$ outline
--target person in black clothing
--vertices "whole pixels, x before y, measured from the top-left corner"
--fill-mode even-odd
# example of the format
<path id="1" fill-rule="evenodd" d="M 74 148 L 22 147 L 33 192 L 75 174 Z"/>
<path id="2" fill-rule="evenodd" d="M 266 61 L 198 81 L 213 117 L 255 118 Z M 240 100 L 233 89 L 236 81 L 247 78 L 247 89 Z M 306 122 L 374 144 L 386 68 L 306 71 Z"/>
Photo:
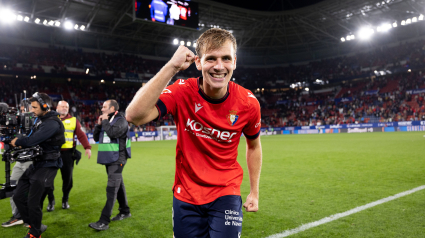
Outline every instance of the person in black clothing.
<path id="1" fill-rule="evenodd" d="M 124 115 L 118 111 L 119 107 L 118 103 L 114 100 L 108 100 L 104 102 L 102 109 L 102 115 L 100 116 L 93 135 L 94 141 L 99 142 L 98 153 L 98 163 L 106 165 L 106 171 L 108 175 L 107 194 L 107 200 L 100 217 L 99 221 L 88 224 L 90 227 L 97 230 L 105 230 L 109 228 L 110 221 L 122 220 L 131 216 L 127 200 L 125 188 L 122 175 L 123 168 L 127 161 L 127 159 L 131 157 L 131 152 L 130 148 L 131 144 L 129 127 Z M 115 201 L 118 200 L 119 206 L 119 214 L 110 219 Z"/>
<path id="2" fill-rule="evenodd" d="M 11 141 L 11 145 L 26 148 L 38 145 L 43 149 L 42 155 L 36 158 L 33 163 L 24 173 L 20 179 L 14 194 L 13 199 L 22 217 L 24 222 L 30 224 L 30 229 L 25 237 L 41 237 L 41 234 L 47 229 L 47 225 L 42 225 L 42 203 L 48 192 L 53 186 L 53 182 L 58 170 L 63 165 L 60 155 L 60 148 L 65 141 L 64 132 L 64 127 L 57 112 L 49 110 L 52 104 L 51 98 L 46 93 L 36 93 L 29 100 L 31 103 L 31 110 L 37 118 L 32 131 L 28 137 L 16 138 Z"/>

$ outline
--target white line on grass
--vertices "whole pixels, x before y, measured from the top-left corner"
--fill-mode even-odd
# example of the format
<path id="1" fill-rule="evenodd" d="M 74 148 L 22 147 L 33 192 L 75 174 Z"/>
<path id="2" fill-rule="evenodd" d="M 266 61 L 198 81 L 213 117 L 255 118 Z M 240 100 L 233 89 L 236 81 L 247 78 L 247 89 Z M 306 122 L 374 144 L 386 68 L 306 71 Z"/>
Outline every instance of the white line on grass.
<path id="1" fill-rule="evenodd" d="M 413 193 L 421 190 L 425 189 L 425 185 L 412 189 L 383 199 L 361 206 L 357 207 L 348 211 L 341 213 L 335 214 L 317 221 L 302 225 L 302 226 L 289 230 L 284 231 L 284 232 L 272 235 L 266 238 L 280 238 L 289 236 L 306 230 L 338 219 L 364 210 L 381 204 Z"/>

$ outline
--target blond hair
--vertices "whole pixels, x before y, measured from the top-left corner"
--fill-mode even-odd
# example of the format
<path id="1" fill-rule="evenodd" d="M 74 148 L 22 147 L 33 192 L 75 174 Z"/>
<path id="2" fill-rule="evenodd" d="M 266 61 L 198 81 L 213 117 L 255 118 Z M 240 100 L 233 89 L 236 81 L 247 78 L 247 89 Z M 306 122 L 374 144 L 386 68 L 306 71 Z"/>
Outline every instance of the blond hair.
<path id="1" fill-rule="evenodd" d="M 217 49 L 224 45 L 227 41 L 231 42 L 236 53 L 237 47 L 237 43 L 235 37 L 228 31 L 223 29 L 217 28 L 211 28 L 203 33 L 197 40 L 196 53 L 198 57 L 202 58 L 202 55 L 206 52 Z"/>

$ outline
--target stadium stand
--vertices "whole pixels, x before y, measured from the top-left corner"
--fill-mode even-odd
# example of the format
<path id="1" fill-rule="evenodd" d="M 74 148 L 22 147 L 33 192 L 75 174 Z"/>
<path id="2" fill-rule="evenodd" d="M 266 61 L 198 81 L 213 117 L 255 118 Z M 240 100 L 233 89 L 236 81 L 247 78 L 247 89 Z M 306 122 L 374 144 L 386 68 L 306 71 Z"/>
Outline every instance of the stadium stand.
<path id="1" fill-rule="evenodd" d="M 403 43 L 390 47 L 381 47 L 369 52 L 309 62 L 305 64 L 257 68 L 240 66 L 233 74 L 238 83 L 252 90 L 259 100 L 262 110 L 262 127 L 294 126 L 357 123 L 364 122 L 383 122 L 418 119 L 424 117 L 424 92 L 412 94 L 412 90 L 425 89 L 425 82 L 421 70 L 417 70 L 425 65 L 424 51 L 425 41 L 419 40 L 408 44 Z M 121 84 L 117 87 L 110 87 L 98 81 L 99 77 L 125 78 L 130 76 L 143 80 L 148 80 L 161 68 L 165 61 L 146 59 L 135 55 L 96 53 L 51 46 L 47 48 L 1 44 L 0 49 L 0 62 L 4 65 L 0 69 L 1 74 L 18 75 L 14 78 L 2 77 L 1 85 L 2 101 L 12 103 L 13 92 L 20 92 L 25 89 L 30 92 L 41 91 L 69 101 L 76 114 L 80 118 L 88 132 L 92 131 L 94 123 L 99 115 L 100 102 L 110 98 L 116 98 L 123 108 L 130 102 L 139 87 L 134 84 Z M 150 130 L 158 125 L 175 125 L 170 115 L 144 126 L 144 130 Z M 192 65 L 187 71 L 179 73 L 174 79 L 200 75 Z M 311 92 L 288 87 L 299 82 L 310 82 Z M 17 76 L 24 73 L 38 76 L 31 80 Z M 325 85 L 313 85 L 316 78 Z M 39 79 L 56 77 L 61 79 Z M 88 76 L 83 80 L 78 79 L 83 76 Z"/>

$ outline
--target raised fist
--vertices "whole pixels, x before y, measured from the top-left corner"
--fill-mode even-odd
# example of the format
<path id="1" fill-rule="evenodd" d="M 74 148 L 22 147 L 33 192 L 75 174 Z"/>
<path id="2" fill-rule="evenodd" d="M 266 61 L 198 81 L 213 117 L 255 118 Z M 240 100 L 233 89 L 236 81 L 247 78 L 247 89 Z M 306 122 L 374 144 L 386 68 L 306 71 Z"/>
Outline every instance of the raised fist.
<path id="1" fill-rule="evenodd" d="M 194 61 L 195 60 L 195 56 L 193 52 L 186 47 L 182 45 L 180 45 L 169 62 L 170 63 L 174 66 L 173 67 L 180 71 L 187 69 Z"/>

